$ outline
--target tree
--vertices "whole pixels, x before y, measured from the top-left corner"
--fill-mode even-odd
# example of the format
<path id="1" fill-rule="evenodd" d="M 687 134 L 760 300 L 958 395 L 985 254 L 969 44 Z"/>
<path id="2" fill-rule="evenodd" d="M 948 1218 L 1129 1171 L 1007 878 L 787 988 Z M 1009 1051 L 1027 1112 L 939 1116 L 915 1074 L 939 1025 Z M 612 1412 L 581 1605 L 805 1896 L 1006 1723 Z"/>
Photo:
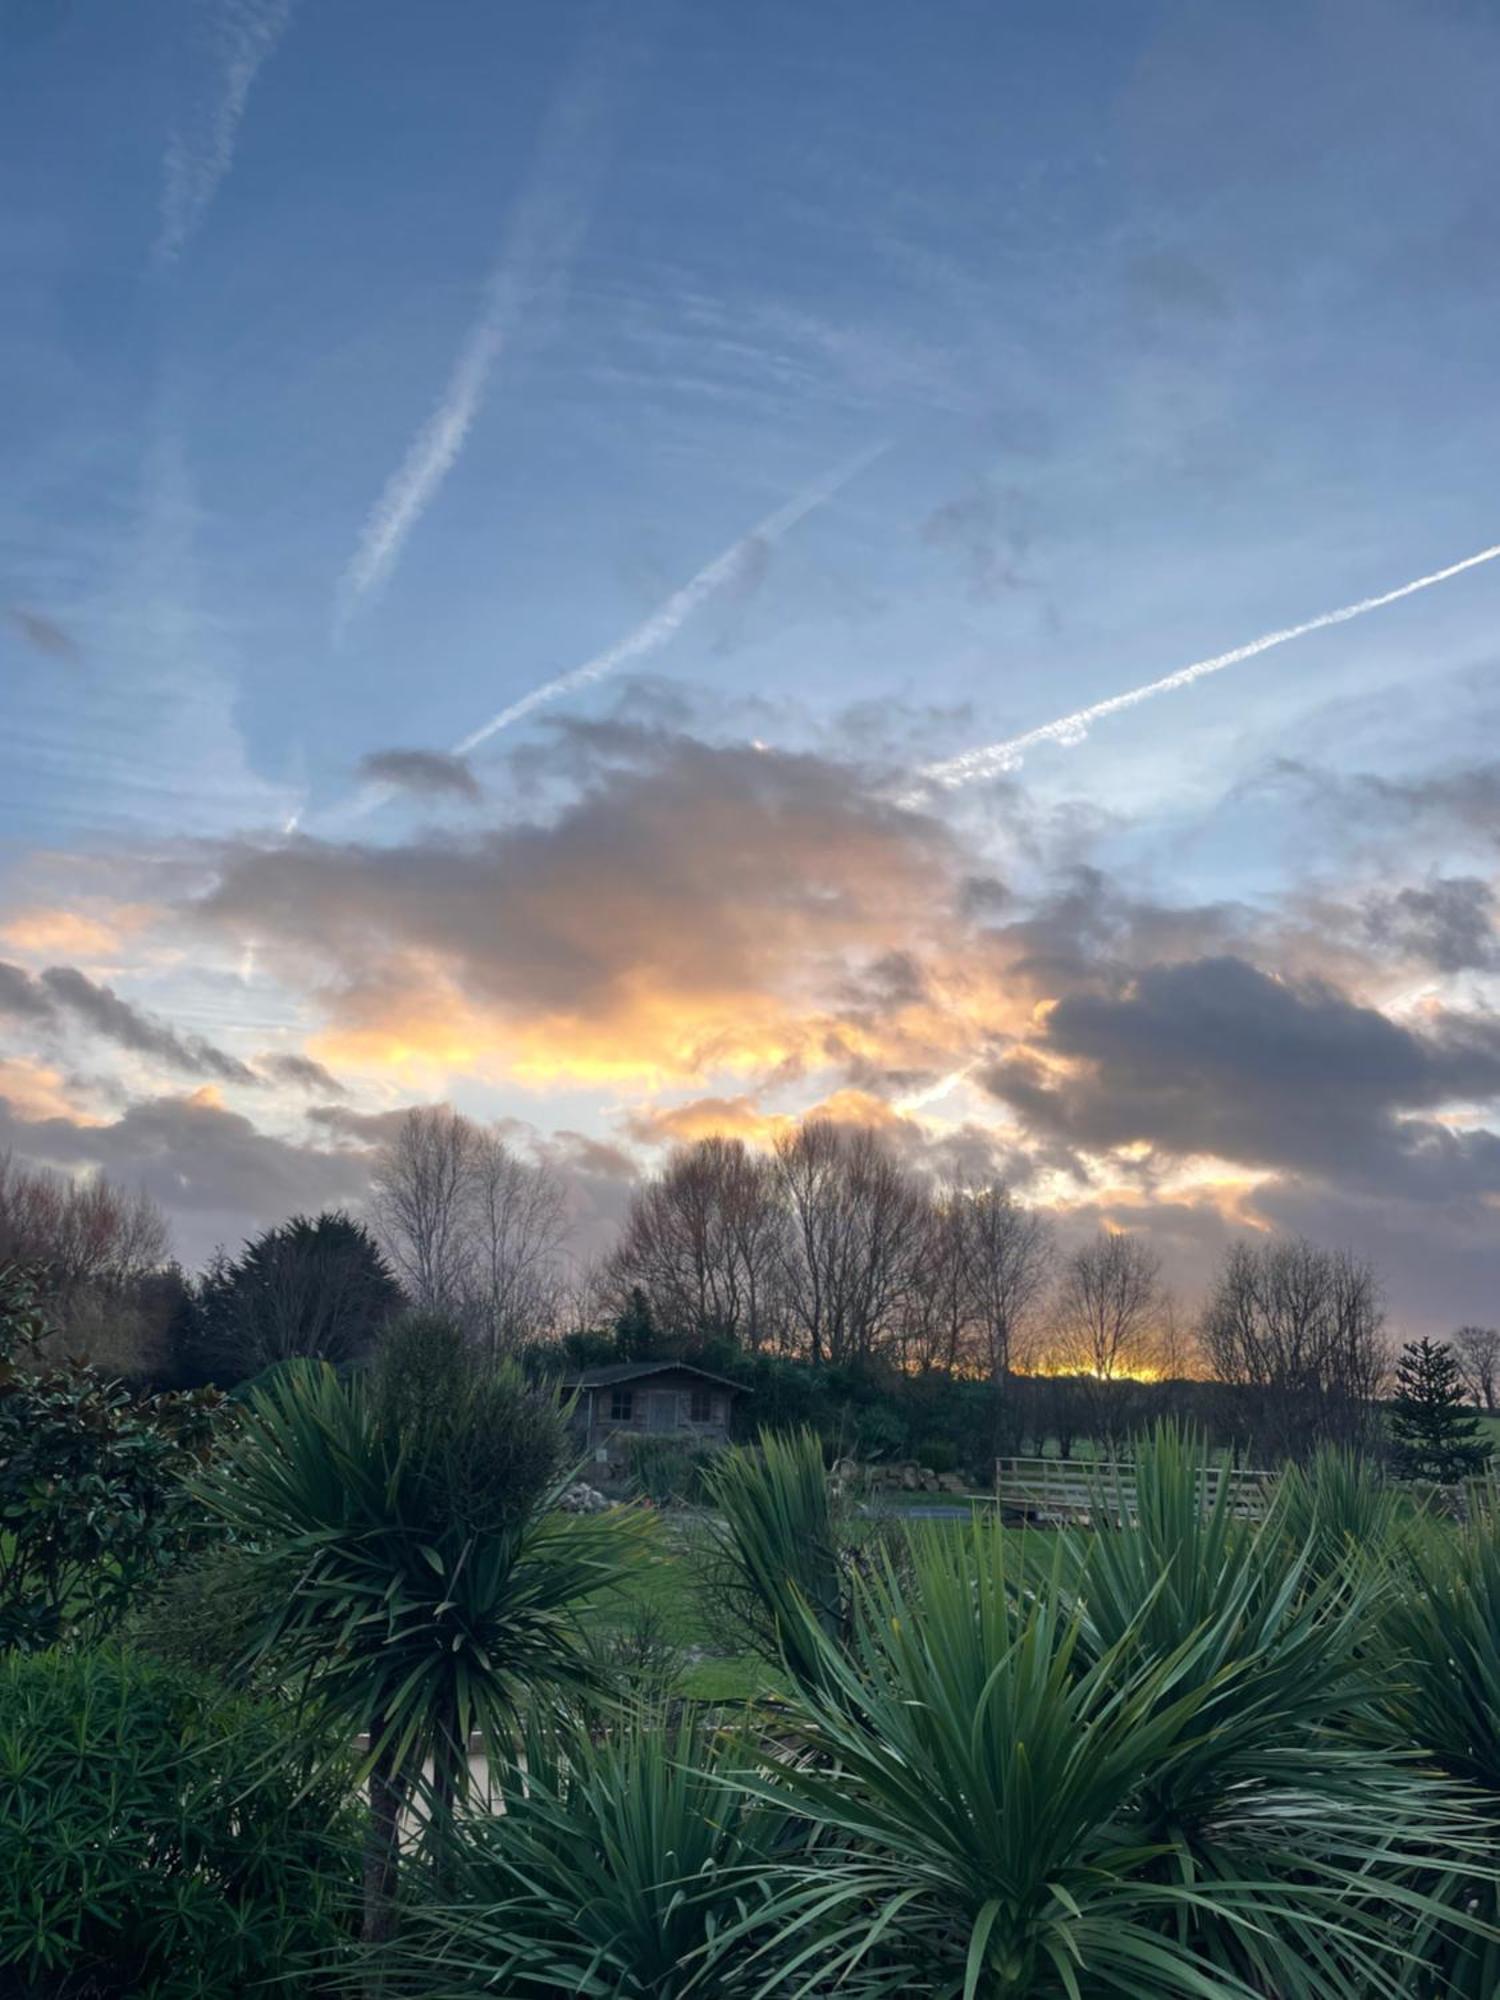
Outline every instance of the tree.
<path id="1" fill-rule="evenodd" d="M 1369 1437 L 1374 1404 L 1385 1365 L 1383 1341 L 1384 1313 L 1379 1283 L 1371 1267 L 1361 1260 L 1296 1239 L 1230 1246 L 1203 1318 L 1202 1337 L 1206 1356 L 1216 1378 L 1252 1393 L 1257 1448 L 1269 1455 L 1303 1457 L 1323 1443 L 1358 1449 Z"/>
<path id="2" fill-rule="evenodd" d="M 1500 1381 L 1500 1329 L 1466 1324 L 1454 1333 L 1452 1344 L 1461 1375 L 1472 1400 L 1492 1415 L 1497 1410 L 1497 1385 Z"/>
<path id="3" fill-rule="evenodd" d="M 481 1127 L 446 1105 L 409 1110 L 381 1152 L 373 1173 L 371 1206 L 381 1240 L 410 1302 L 421 1310 L 444 1312 L 461 1320 L 472 1338 L 495 1352 L 514 1352 L 550 1320 L 556 1284 L 555 1263 L 565 1229 L 566 1212 L 564 1190 L 551 1167 L 524 1160 L 507 1146 L 497 1130 Z"/>
<path id="4" fill-rule="evenodd" d="M 1142 1240 L 1123 1233 L 1103 1231 L 1092 1241 L 1081 1246 L 1066 1260 L 1055 1308 L 1055 1361 L 1077 1374 L 1103 1384 L 1130 1374 L 1151 1363 L 1150 1340 L 1161 1297 L 1159 1257 Z"/>
<path id="5" fill-rule="evenodd" d="M 191 1501 L 186 1481 L 207 1454 L 218 1426 L 221 1399 L 211 1392 L 141 1398 L 82 1362 L 47 1359 L 47 1320 L 32 1280 L 14 1265 L 0 1267 L 0 1648 L 36 1649 L 68 1640 L 95 1641 L 112 1630 L 141 1594 L 202 1540 L 203 1518 Z"/>
<path id="6" fill-rule="evenodd" d="M 478 1128 L 447 1106 L 418 1107 L 408 1112 L 378 1158 L 373 1174 L 371 1202 L 383 1243 L 412 1305 L 425 1310 L 453 1310 L 461 1304 L 470 1254 L 467 1225 Z"/>
<path id="7" fill-rule="evenodd" d="M 614 1351 L 617 1358 L 624 1361 L 641 1361 L 656 1358 L 659 1338 L 649 1298 L 641 1287 L 635 1286 L 631 1290 L 614 1324 Z"/>
<path id="8" fill-rule="evenodd" d="M 400 1303 L 400 1290 L 369 1230 L 343 1212 L 333 1211 L 311 1218 L 297 1216 L 249 1241 L 238 1260 L 220 1255 L 205 1275 L 197 1296 L 200 1339 L 208 1362 L 225 1379 L 242 1380 L 281 1360 L 301 1356 L 345 1363 L 371 1350 L 382 1325 Z"/>
<path id="9" fill-rule="evenodd" d="M 1466 1407 L 1466 1395 L 1452 1347 L 1423 1338 L 1403 1346 L 1397 1372 L 1398 1392 L 1389 1411 L 1396 1469 L 1401 1477 L 1451 1485 L 1482 1470 L 1492 1456 L 1492 1444 L 1478 1434 L 1478 1420 Z"/>
<path id="10" fill-rule="evenodd" d="M 565 1426 L 555 1396 L 528 1388 L 513 1363 L 493 1363 L 451 1318 L 413 1313 L 394 1322 L 372 1367 L 340 1377 L 324 1364 L 295 1360 L 251 1396 L 245 1423 L 203 1486 L 208 1505 L 247 1550 L 266 1608 L 256 1647 L 331 1723 L 369 1738 L 370 1816 L 365 1871 L 365 1937 L 378 1944 L 391 1934 L 402 1824 L 423 1788 L 432 1837 L 440 1846 L 469 1789 L 468 1745 L 477 1731 L 496 1765 L 514 1756 L 518 1720 L 544 1688 L 585 1687 L 593 1674 L 586 1638 L 574 1615 L 581 1600 L 615 1582 L 639 1545 L 640 1526 L 631 1513 L 582 1518 L 555 1511 L 565 1474 Z"/>
<path id="11" fill-rule="evenodd" d="M 18 1164 L 8 1155 L 0 1155 L 0 1260 L 26 1267 L 45 1313 L 52 1350 L 84 1355 L 112 1372 L 148 1372 L 158 1360 L 175 1303 L 165 1218 L 145 1190 L 127 1192 L 101 1174 L 78 1180 Z"/>

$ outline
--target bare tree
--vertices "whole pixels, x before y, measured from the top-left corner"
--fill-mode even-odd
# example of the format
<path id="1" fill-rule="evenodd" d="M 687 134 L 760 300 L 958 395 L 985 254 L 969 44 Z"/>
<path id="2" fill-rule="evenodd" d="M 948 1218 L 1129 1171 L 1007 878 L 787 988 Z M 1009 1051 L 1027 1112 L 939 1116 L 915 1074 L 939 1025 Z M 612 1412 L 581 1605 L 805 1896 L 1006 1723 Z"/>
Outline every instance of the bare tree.
<path id="1" fill-rule="evenodd" d="M 782 1218 L 776 1183 L 768 1162 L 751 1154 L 740 1139 L 715 1136 L 675 1150 L 661 1173 L 637 1192 L 609 1265 L 613 1297 L 618 1308 L 633 1287 L 645 1292 L 659 1328 L 690 1339 L 729 1338 L 757 1351 L 774 1329 Z"/>
<path id="2" fill-rule="evenodd" d="M 1152 1363 L 1151 1343 L 1161 1298 L 1159 1257 L 1141 1239 L 1126 1234 L 1103 1231 L 1091 1242 L 1083 1245 L 1066 1260 L 1055 1306 L 1057 1360 L 1068 1370 L 1099 1383 L 1109 1383 Z"/>
<path id="3" fill-rule="evenodd" d="M 1500 1379 L 1500 1329 L 1466 1324 L 1456 1331 L 1451 1341 L 1466 1388 L 1477 1404 L 1490 1414 L 1497 1410 L 1497 1383 Z"/>
<path id="4" fill-rule="evenodd" d="M 418 1107 L 408 1112 L 378 1158 L 372 1180 L 371 1206 L 384 1246 L 411 1302 L 422 1309 L 460 1311 L 469 1285 L 472 1254 L 470 1211 L 479 1131 L 471 1122 L 447 1106 Z"/>
<path id="5" fill-rule="evenodd" d="M 550 1321 L 557 1280 L 557 1259 L 566 1231 L 566 1201 L 562 1184 L 552 1167 L 523 1161 L 494 1131 L 474 1133 L 467 1172 L 468 1196 L 465 1215 L 468 1252 L 464 1259 L 465 1316 L 492 1352 L 513 1350 Z"/>
<path id="6" fill-rule="evenodd" d="M 163 1355 L 167 1324 L 183 1284 L 170 1262 L 167 1226 L 159 1207 L 144 1190 L 124 1190 L 102 1175 L 74 1180 L 0 1156 L 0 1264 L 12 1261 L 26 1265 L 38 1280 L 43 1308 L 53 1328 L 46 1350 L 86 1356 L 100 1368 L 129 1375 L 156 1367 Z"/>
<path id="7" fill-rule="evenodd" d="M 920 1280 L 928 1218 L 927 1194 L 872 1132 L 814 1119 L 777 1144 L 775 1162 L 788 1217 L 783 1263 L 789 1306 L 815 1361 L 847 1362 L 868 1359 L 896 1330 Z"/>
<path id="8" fill-rule="evenodd" d="M 1056 1248 L 1049 1219 L 1015 1201 L 1008 1187 L 997 1182 L 969 1190 L 964 1198 L 966 1278 L 973 1324 L 979 1341 L 979 1357 L 990 1380 L 999 1386 L 1016 1363 L 1020 1343 L 1033 1323 L 1053 1268 Z"/>
<path id="9" fill-rule="evenodd" d="M 1387 1363 L 1383 1344 L 1384 1312 L 1379 1283 L 1370 1265 L 1345 1253 L 1324 1250 L 1303 1239 L 1231 1246 L 1203 1317 L 1204 1351 L 1217 1379 L 1253 1392 L 1258 1442 L 1270 1453 L 1298 1455 L 1325 1441 L 1359 1446 L 1371 1431 L 1374 1401 Z"/>

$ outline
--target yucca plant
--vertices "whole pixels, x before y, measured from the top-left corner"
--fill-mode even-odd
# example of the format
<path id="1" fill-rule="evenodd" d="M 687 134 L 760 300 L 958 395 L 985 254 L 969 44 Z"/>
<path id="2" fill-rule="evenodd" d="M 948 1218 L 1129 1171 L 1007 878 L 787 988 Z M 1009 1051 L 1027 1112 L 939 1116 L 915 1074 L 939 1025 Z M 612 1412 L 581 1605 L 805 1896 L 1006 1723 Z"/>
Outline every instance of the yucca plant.
<path id="1" fill-rule="evenodd" d="M 1474 1790 L 1488 1824 L 1490 1864 L 1500 1863 L 1500 1523 L 1486 1508 L 1464 1529 L 1430 1517 L 1408 1528 L 1392 1567 L 1393 1587 L 1382 1618 L 1388 1665 L 1379 1690 L 1378 1711 L 1394 1745 L 1413 1747 Z M 1412 1991 L 1456 1996 L 1454 2000 L 1491 2000 L 1500 1989 L 1500 1946 L 1463 1926 L 1436 1925 L 1426 1947 L 1433 1983 L 1414 1985 Z M 1441 1878 L 1436 1890 L 1464 1919 L 1480 1913 L 1493 1925 L 1500 1922 L 1495 1882 L 1461 1865 Z"/>
<path id="2" fill-rule="evenodd" d="M 1385 1759 L 1384 1782 L 1364 1789 L 1339 1743 L 1318 1783 L 1298 1786 L 1292 1765 L 1270 1759 L 1257 1775 L 1237 1709 L 1260 1720 L 1257 1661 L 1226 1658 L 1223 1632 L 1212 1614 L 1161 1647 L 1145 1636 L 1152 1605 L 1105 1642 L 1078 1590 L 1042 1573 L 1018 1587 L 1003 1531 L 991 1524 L 962 1537 L 919 1535 L 906 1573 L 887 1562 L 856 1586 L 852 1642 L 840 1649 L 807 1618 L 805 1644 L 821 1654 L 788 1713 L 798 1747 L 751 1784 L 819 1829 L 821 1857 L 775 1876 L 774 1935 L 756 1947 L 765 1993 L 933 1996 L 931 2000 L 1080 2000 L 1084 1996 L 1361 2000 L 1398 1988 L 1420 1927 L 1438 1908 L 1415 1881 L 1445 1851 L 1477 1856 L 1474 1827 L 1440 1784 Z M 1162 1814 L 1172 1798 L 1212 1804 L 1193 1837 Z"/>
<path id="3" fill-rule="evenodd" d="M 394 1962 L 395 1989 L 437 2000 L 492 1994 L 562 2000 L 674 2000 L 693 1993 L 722 1999 L 754 1989 L 746 1969 L 756 1912 L 765 1906 L 772 1855 L 789 1834 L 783 1815 L 751 1797 L 740 1781 L 743 1747 L 691 1718 L 669 1724 L 645 1710 L 601 1740 L 576 1727 L 529 1732 L 523 1763 L 506 1772 L 495 1815 L 463 1823 L 439 1895 L 421 1900 L 409 1913 Z"/>
<path id="4" fill-rule="evenodd" d="M 1412 1516 L 1411 1501 L 1384 1477 L 1378 1465 L 1366 1456 L 1335 1447 L 1323 1447 L 1304 1465 L 1288 1465 L 1278 1481 L 1278 1519 L 1289 1542 L 1304 1553 L 1309 1570 L 1320 1577 L 1345 1568 L 1350 1564 L 1381 1560 Z"/>
<path id="5" fill-rule="evenodd" d="M 1202 1440 L 1166 1425 L 1137 1449 L 1132 1494 L 1101 1495 L 1100 1514 L 1118 1523 L 1105 1533 L 1061 1539 L 1057 1580 L 1080 1618 L 1080 1657 L 1090 1663 L 1114 1654 L 1141 1665 L 1178 1659 L 1174 1691 L 1201 1690 L 1203 1739 L 1190 1753 L 1163 1760 L 1144 1777 L 1131 1817 L 1145 1836 L 1171 1843 L 1171 1866 L 1200 1882 L 1345 1880 L 1347 1901 L 1343 1933 L 1328 1945 L 1329 1964 L 1353 1975 L 1406 1946 L 1431 1909 L 1424 1884 L 1451 1847 L 1484 1868 L 1483 1836 L 1454 1791 L 1414 1768 L 1397 1746 L 1371 1747 L 1363 1716 L 1389 1671 L 1378 1618 L 1388 1589 L 1378 1561 L 1342 1541 L 1347 1523 L 1388 1530 L 1392 1519 L 1343 1463 L 1330 1462 L 1303 1485 L 1283 1486 L 1261 1519 L 1238 1514 L 1228 1485 L 1205 1478 Z M 1180 1934 L 1279 1993 L 1291 1976 L 1275 1940 L 1221 1927 L 1208 1909 L 1179 1917 Z M 1402 1964 L 1393 1956 L 1381 1975 L 1390 1982 Z"/>
<path id="6" fill-rule="evenodd" d="M 706 1498 L 724 1525 L 713 1534 L 705 1564 L 707 1583 L 764 1658 L 800 1679 L 819 1671 L 821 1653 L 807 1641 L 807 1620 L 836 1644 L 848 1635 L 854 1578 L 861 1556 L 879 1537 L 874 1525 L 860 1520 L 832 1489 L 817 1436 L 806 1429 L 785 1436 L 763 1431 L 755 1447 L 736 1447 L 721 1453 L 705 1474 Z"/>
<path id="7" fill-rule="evenodd" d="M 404 1328 L 388 1365 L 344 1379 L 317 1361 L 287 1363 L 270 1386 L 253 1394 L 239 1435 L 201 1489 L 258 1576 L 266 1610 L 253 1643 L 305 1697 L 351 1733 L 368 1733 L 372 1823 L 366 1870 L 366 1936 L 379 1938 L 389 1927 L 401 1822 L 430 1767 L 423 1805 L 435 1837 L 444 1835 L 469 1784 L 468 1746 L 477 1732 L 496 1761 L 512 1756 L 518 1719 L 536 1697 L 588 1685 L 594 1669 L 576 1614 L 583 1599 L 615 1582 L 639 1546 L 643 1522 L 629 1512 L 583 1518 L 557 1513 L 563 1433 L 556 1405 L 528 1389 L 515 1372 L 474 1360 L 453 1331 Z"/>

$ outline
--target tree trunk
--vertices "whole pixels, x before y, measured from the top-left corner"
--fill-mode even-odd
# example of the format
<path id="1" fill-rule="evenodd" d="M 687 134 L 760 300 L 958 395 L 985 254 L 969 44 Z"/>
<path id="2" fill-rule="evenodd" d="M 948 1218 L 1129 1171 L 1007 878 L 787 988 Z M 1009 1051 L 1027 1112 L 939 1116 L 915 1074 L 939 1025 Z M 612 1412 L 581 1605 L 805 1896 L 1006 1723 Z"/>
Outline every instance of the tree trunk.
<path id="1" fill-rule="evenodd" d="M 395 1929 L 395 1902 L 399 1861 L 400 1818 L 403 1802 L 402 1787 L 395 1769 L 393 1747 L 388 1746 L 379 1753 L 372 1768 L 369 1783 L 369 1817 L 363 1856 L 363 1909 L 362 1942 L 368 1947 L 379 1947 L 390 1941 Z M 371 1724 L 371 1741 L 378 1742 L 385 1729 L 384 1718 L 376 1717 Z M 374 1969 L 372 1991 L 378 1992 L 381 1973 L 378 1963 Z"/>

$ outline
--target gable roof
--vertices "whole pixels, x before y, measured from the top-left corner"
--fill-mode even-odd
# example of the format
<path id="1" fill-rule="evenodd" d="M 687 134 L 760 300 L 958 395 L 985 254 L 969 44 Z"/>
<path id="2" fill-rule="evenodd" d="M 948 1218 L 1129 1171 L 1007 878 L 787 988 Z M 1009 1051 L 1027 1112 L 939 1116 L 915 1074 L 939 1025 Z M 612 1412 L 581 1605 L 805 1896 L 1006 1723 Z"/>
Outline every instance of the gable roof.
<path id="1" fill-rule="evenodd" d="M 750 1393 L 744 1385 L 682 1360 L 669 1359 L 665 1360 L 614 1364 L 585 1370 L 563 1377 L 562 1387 L 569 1390 L 611 1386 L 640 1379 L 664 1372 L 686 1373 L 738 1393 Z"/>

